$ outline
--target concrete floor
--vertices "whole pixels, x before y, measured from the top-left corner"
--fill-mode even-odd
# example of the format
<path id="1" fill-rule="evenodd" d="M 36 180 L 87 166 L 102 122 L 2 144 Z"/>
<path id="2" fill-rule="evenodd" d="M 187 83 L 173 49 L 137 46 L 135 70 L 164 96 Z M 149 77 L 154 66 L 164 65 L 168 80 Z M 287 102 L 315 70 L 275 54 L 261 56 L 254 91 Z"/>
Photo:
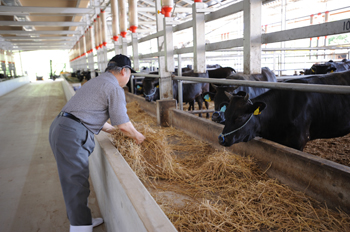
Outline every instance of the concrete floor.
<path id="1" fill-rule="evenodd" d="M 0 232 L 40 232 L 55 231 L 60 232 L 69 231 L 69 222 L 66 215 L 64 202 L 57 171 L 56 163 L 48 141 L 49 126 L 66 102 L 60 79 L 54 81 L 36 81 L 21 87 L 5 95 L 0 97 Z M 93 217 L 101 217 L 95 194 L 92 187 L 89 203 Z M 106 231 L 105 226 L 94 227 L 94 232 L 101 231 Z"/>

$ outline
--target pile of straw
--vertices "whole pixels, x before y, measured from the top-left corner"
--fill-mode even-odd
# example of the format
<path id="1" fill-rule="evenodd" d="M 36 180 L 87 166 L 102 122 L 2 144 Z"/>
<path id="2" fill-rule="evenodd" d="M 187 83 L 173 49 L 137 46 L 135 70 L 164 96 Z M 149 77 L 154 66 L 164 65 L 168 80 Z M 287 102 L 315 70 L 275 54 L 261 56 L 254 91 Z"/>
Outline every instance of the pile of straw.
<path id="1" fill-rule="evenodd" d="M 292 190 L 273 179 L 268 178 L 266 174 L 260 170 L 251 158 L 243 157 L 224 151 L 215 150 L 210 145 L 195 139 L 174 128 L 161 128 L 157 126 L 155 120 L 142 111 L 136 103 L 128 103 L 128 113 L 136 128 L 148 138 L 140 145 L 136 145 L 133 140 L 125 137 L 118 131 L 113 137 L 115 145 L 123 156 L 151 193 L 168 217 L 179 231 L 258 231 L 265 230 L 272 231 L 350 231 L 350 217 L 339 209 L 337 213 L 300 192 Z"/>

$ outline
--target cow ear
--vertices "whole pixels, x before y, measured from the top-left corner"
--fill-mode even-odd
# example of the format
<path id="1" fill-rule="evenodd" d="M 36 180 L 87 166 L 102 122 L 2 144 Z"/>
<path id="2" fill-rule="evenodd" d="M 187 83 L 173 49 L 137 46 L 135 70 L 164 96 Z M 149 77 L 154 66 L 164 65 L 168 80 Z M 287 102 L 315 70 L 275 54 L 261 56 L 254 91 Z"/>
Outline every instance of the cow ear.
<path id="1" fill-rule="evenodd" d="M 217 85 L 216 85 L 212 83 L 211 82 L 211 86 L 216 90 L 217 90 Z"/>
<path id="2" fill-rule="evenodd" d="M 257 115 L 261 114 L 262 111 L 266 108 L 266 104 L 263 102 L 255 102 L 254 104 L 250 106 L 248 111 L 250 111 L 247 113 L 254 113 L 252 114 Z"/>
<path id="3" fill-rule="evenodd" d="M 231 86 L 233 87 L 229 87 L 226 89 L 228 92 L 232 92 L 241 86 Z"/>
<path id="4" fill-rule="evenodd" d="M 215 96 L 215 93 L 207 92 L 206 92 L 202 94 L 202 98 L 205 99 L 203 100 L 209 102 L 213 100 Z"/>
<path id="5" fill-rule="evenodd" d="M 233 97 L 234 96 L 229 93 L 230 92 L 224 91 L 225 95 L 229 98 L 230 102 Z"/>
<path id="6" fill-rule="evenodd" d="M 225 112 L 229 104 L 228 102 L 225 102 L 221 103 L 219 107 L 220 111 L 221 112 Z"/>

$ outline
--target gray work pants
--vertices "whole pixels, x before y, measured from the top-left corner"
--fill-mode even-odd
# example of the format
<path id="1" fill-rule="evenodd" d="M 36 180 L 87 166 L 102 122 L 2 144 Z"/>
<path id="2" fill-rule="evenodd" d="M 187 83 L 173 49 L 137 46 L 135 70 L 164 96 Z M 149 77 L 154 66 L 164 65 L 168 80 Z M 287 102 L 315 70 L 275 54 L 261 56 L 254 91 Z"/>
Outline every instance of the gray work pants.
<path id="1" fill-rule="evenodd" d="M 66 207 L 67 214 L 71 225 L 77 226 L 82 225 L 91 225 L 92 221 L 91 212 L 88 206 L 88 197 L 90 193 L 89 179 L 89 169 L 88 156 L 92 153 L 95 146 L 94 139 L 94 134 L 87 129 L 84 125 L 67 117 L 57 116 L 51 125 L 49 136 L 49 141 L 57 163 L 58 171 Z"/>

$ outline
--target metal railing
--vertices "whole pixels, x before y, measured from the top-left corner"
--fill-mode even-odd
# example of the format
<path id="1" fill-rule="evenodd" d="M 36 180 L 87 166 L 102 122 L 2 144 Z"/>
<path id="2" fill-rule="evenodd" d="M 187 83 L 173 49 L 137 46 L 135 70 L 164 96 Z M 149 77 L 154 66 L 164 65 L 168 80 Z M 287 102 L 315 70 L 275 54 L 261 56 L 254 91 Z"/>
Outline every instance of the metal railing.
<path id="1" fill-rule="evenodd" d="M 178 94 L 179 106 L 180 110 L 183 110 L 183 84 L 200 83 L 206 83 L 221 84 L 243 86 L 262 88 L 277 89 L 297 91 L 308 92 L 313 92 L 331 94 L 350 94 L 350 86 L 331 85 L 315 84 L 288 83 L 282 82 L 253 81 L 245 80 L 221 79 L 181 76 L 172 75 L 172 80 L 178 81 Z M 160 75 L 149 74 L 143 73 L 134 73 L 131 79 L 143 79 L 143 77 L 150 77 L 158 79 L 160 78 Z M 283 79 L 296 79 L 308 77 L 309 76 L 284 76 Z M 131 92 L 134 93 L 133 81 L 131 81 Z M 203 111 L 199 111 L 195 113 L 206 113 Z M 316 74 L 311 76 L 317 76 Z"/>
<path id="2" fill-rule="evenodd" d="M 329 85 L 313 84 L 288 83 L 271 82 L 261 81 L 234 80 L 226 79 L 218 79 L 206 78 L 182 76 L 178 76 L 172 75 L 172 79 L 178 81 L 178 85 L 179 105 L 180 109 L 183 110 L 183 100 L 182 85 L 190 83 L 206 83 L 221 84 L 245 86 L 265 88 L 276 89 L 288 90 L 308 92 L 312 92 L 332 94 L 350 94 L 350 86 Z M 295 76 L 291 76 L 290 79 L 295 79 Z"/>
<path id="3" fill-rule="evenodd" d="M 144 77 L 149 77 L 157 79 L 161 78 L 160 77 L 160 75 L 151 74 L 143 73 L 139 72 L 141 73 L 133 73 L 131 76 L 130 80 L 131 88 L 130 92 L 134 94 L 134 84 L 133 80 L 136 79 L 144 79 Z"/>

